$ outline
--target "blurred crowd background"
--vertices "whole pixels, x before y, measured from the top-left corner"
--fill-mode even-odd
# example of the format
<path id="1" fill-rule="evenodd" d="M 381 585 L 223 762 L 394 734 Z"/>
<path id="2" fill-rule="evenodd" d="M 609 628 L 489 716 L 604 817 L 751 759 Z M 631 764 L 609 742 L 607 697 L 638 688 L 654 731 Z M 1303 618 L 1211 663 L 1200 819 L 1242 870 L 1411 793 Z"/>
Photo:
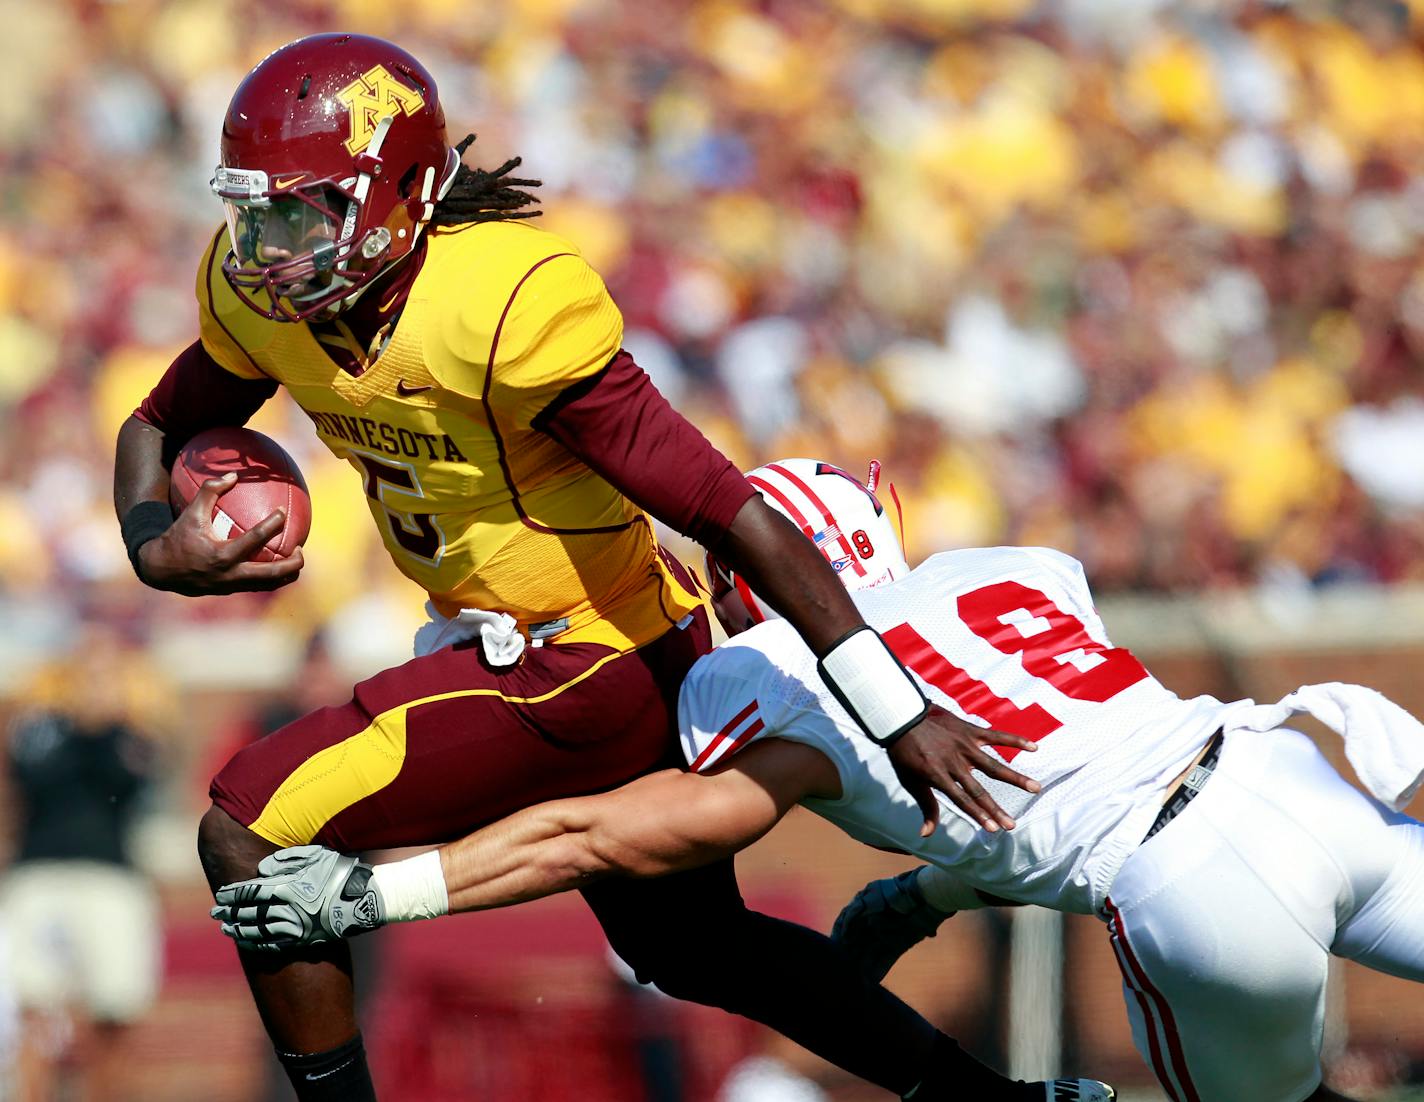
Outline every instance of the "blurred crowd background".
<path id="1" fill-rule="evenodd" d="M 397 37 L 436 72 L 453 133 L 479 133 L 469 159 L 488 166 L 516 153 L 544 184 L 545 225 L 574 239 L 604 275 L 628 319 L 628 345 L 674 401 L 743 465 L 790 453 L 827 456 L 856 469 L 878 457 L 904 504 L 911 559 L 950 545 L 1038 541 L 1076 553 L 1101 592 L 1402 580 L 1424 576 L 1424 8 L 1376 0 L 1302 4 L 993 0 L 680 0 L 656 4 L 587 0 L 361 2 L 248 5 L 220 0 L 31 3 L 1 2 L 15 93 L 0 102 L 0 170 L 5 181 L 0 239 L 0 572 L 5 590 L 45 594 L 51 606 L 138 601 L 112 523 L 108 489 L 113 430 L 194 331 L 194 260 L 220 214 L 209 190 L 222 107 L 245 70 L 269 49 L 311 30 L 347 27 Z M 361 569 L 378 544 L 360 510 L 332 506 L 325 483 L 352 479 L 328 468 L 308 427 L 276 402 L 263 419 L 311 473 L 319 512 L 307 579 L 276 603 L 316 625 L 391 571 Z M 172 610 L 150 602 L 131 613 L 143 620 Z M 181 615 L 235 615 L 194 605 Z"/>
<path id="2" fill-rule="evenodd" d="M 315 523 L 302 582 L 270 596 L 191 601 L 147 592 L 133 579 L 111 510 L 113 434 L 196 328 L 192 288 L 198 254 L 222 215 L 208 189 L 226 100 L 249 66 L 281 43 L 317 30 L 350 29 L 398 39 L 436 74 L 453 138 L 478 133 L 467 160 L 489 168 L 516 154 L 543 184 L 544 225 L 573 239 L 605 277 L 627 320 L 626 345 L 677 405 L 743 467 L 790 453 L 830 458 L 857 472 L 877 458 L 903 507 L 909 560 L 951 545 L 1045 543 L 1081 557 L 1098 592 L 1212 593 L 1258 587 L 1300 593 L 1345 582 L 1424 582 L 1424 3 L 1368 0 L 1286 3 L 1141 0 L 439 0 L 240 3 L 236 0 L 0 0 L 9 91 L 0 100 L 0 640 L 4 709 L 22 717 L 63 707 L 86 687 L 47 666 L 102 637 L 128 672 L 110 718 L 167 747 L 168 808 L 200 807 L 208 767 L 286 710 L 340 698 L 350 671 L 382 661 L 419 621 L 421 596 L 386 563 L 353 476 L 323 452 L 301 413 L 280 397 L 253 422 L 292 451 L 314 491 Z M 150 644 L 197 626 L 272 624 L 308 645 L 296 690 L 227 701 L 219 719 L 195 717 L 171 679 L 222 685 L 220 654 L 153 666 Z"/>

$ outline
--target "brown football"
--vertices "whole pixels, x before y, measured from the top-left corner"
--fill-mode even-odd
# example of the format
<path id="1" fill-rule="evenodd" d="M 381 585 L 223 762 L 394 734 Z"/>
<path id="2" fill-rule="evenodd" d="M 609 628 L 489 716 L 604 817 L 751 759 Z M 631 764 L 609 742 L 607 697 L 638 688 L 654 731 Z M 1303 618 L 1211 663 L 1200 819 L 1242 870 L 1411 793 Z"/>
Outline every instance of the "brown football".
<path id="1" fill-rule="evenodd" d="M 253 561 L 267 561 L 291 555 L 307 538 L 311 523 L 311 502 L 303 476 L 291 456 L 275 441 L 261 433 L 243 427 L 220 427 L 197 434 L 181 449 L 171 471 L 170 500 L 176 514 L 188 505 L 206 480 L 236 471 L 237 483 L 217 500 L 211 522 L 221 538 L 236 538 L 280 507 L 286 512 L 285 527 L 252 556 Z"/>

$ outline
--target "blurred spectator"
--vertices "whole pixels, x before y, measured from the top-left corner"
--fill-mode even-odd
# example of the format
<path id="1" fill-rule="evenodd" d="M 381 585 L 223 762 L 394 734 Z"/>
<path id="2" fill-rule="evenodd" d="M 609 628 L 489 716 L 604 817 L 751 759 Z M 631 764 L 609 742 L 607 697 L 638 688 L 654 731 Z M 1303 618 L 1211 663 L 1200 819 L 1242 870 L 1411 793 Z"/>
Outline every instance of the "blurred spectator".
<path id="1" fill-rule="evenodd" d="M 92 630 L 79 640 L 66 664 L 43 679 L 35 694 L 33 709 L 18 716 L 9 734 L 5 759 L 15 856 L 0 880 L 0 917 L 8 950 L 7 968 L 23 1015 L 18 1096 L 26 1102 L 72 1096 L 94 1102 L 114 1097 L 115 1061 L 124 1028 L 144 1015 L 156 997 L 161 968 L 157 899 L 145 877 L 134 869 L 124 841 L 152 778 L 153 753 L 149 741 L 132 724 L 123 689 L 126 672 L 118 640 L 108 631 Z M 76 1083 L 62 1086 L 71 1071 Z"/>
<path id="2" fill-rule="evenodd" d="M 106 501 L 113 430 L 192 333 L 191 271 L 220 213 L 207 188 L 225 96 L 244 68 L 281 41 L 338 24 L 397 38 L 438 72 L 453 130 L 478 129 L 477 161 L 519 153 L 544 186 L 545 223 L 575 239 L 605 275 L 628 319 L 628 343 L 678 404 L 746 466 L 792 450 L 857 466 L 876 455 L 903 491 L 912 546 L 1038 539 L 1082 556 L 1101 588 L 1188 589 L 1253 585 L 1286 569 L 1311 585 L 1424 576 L 1417 424 L 1424 399 L 1424 42 L 1417 4 L 1223 3 L 1052 1 L 710 0 L 656 7 L 619 0 L 500 5 L 472 16 L 438 0 L 393 9 L 287 0 L 253 19 L 236 2 L 26 5 L 0 0 L 22 81 L 42 108 L 0 110 L 0 167 L 7 179 L 0 244 L 0 599 L 46 593 L 52 617 L 71 616 L 77 598 L 112 619 L 269 618 L 304 636 L 352 609 L 388 622 L 404 580 L 379 565 L 357 480 L 322 452 L 296 408 L 278 399 L 255 422 L 291 448 L 314 490 L 317 518 L 302 584 L 273 597 L 211 603 L 136 597 Z M 97 186 L 54 150 L 92 148 L 119 187 Z M 1334 568 L 1340 546 L 1384 548 Z"/>
<path id="3" fill-rule="evenodd" d="M 299 711 L 343 698 L 353 682 L 403 653 L 421 603 L 378 546 L 358 478 L 323 451 L 302 411 L 281 396 L 253 420 L 294 454 L 313 492 L 314 522 L 301 583 L 275 594 L 192 601 L 142 589 L 122 552 L 109 495 L 114 432 L 197 328 L 191 286 L 199 255 L 222 216 L 209 187 L 223 108 L 243 72 L 270 49 L 305 33 L 344 28 L 396 38 L 437 73 L 453 137 L 479 132 L 470 160 L 488 167 L 518 153 L 543 186 L 544 225 L 574 240 L 606 278 L 627 319 L 626 344 L 674 402 L 744 469 L 783 454 L 826 456 L 857 474 L 881 458 L 912 561 L 950 545 L 1048 543 L 1083 558 L 1097 589 L 1202 592 L 1263 585 L 1292 596 L 1335 583 L 1424 581 L 1424 7 L 1416 2 L 1109 0 L 716 0 L 546 0 L 472 7 L 444 0 L 385 6 L 350 0 L 280 0 L 256 10 L 235 0 L 0 1 L 15 95 L 0 102 L 0 600 L 0 691 L 12 697 L 45 654 L 61 658 L 84 620 L 171 641 L 191 622 L 230 621 L 277 672 L 258 711 L 222 695 L 229 655 L 168 653 L 216 694 L 186 726 L 185 771 L 203 782 L 233 749 Z M 115 784 L 143 721 L 91 718 L 117 674 L 50 679 L 11 735 L 14 752 L 109 748 Z M 114 840 L 131 804 L 118 799 L 63 827 L 103 841 L 101 866 L 132 884 Z M 52 944 L 0 914 L 21 969 L 48 961 Z M 320 639 L 288 687 L 278 636 Z M 746 1083 L 776 1082 L 775 1065 L 750 1064 Z M 110 963 L 153 966 L 128 948 Z"/>
<path id="4" fill-rule="evenodd" d="M 1414 511 L 1424 509 L 1424 399 L 1408 396 L 1384 408 L 1361 405 L 1345 410 L 1335 422 L 1335 447 L 1342 466 L 1376 499 L 1386 505 Z"/>

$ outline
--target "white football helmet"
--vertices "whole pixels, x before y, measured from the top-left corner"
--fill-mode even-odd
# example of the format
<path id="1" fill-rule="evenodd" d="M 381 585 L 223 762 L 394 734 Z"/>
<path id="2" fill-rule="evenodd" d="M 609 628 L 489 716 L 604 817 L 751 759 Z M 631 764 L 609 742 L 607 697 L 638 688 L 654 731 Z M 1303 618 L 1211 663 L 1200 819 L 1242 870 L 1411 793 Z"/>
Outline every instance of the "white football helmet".
<path id="1" fill-rule="evenodd" d="M 896 531 L 875 493 L 880 464 L 872 462 L 866 485 L 833 464 L 801 457 L 773 461 L 747 473 L 747 478 L 770 506 L 789 518 L 820 550 L 849 591 L 881 586 L 910 572 Z M 709 552 L 706 558 L 707 575 L 715 599 L 733 589 L 738 592 L 753 622 L 779 618 L 779 614 L 755 595 L 745 581 Z"/>

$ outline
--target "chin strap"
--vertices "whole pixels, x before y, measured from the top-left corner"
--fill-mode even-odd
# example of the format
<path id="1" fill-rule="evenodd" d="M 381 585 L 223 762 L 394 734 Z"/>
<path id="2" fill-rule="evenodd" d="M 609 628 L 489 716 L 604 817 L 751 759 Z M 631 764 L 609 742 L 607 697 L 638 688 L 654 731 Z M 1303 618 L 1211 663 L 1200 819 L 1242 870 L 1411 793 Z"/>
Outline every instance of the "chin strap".
<path id="1" fill-rule="evenodd" d="M 435 166 L 428 166 L 424 176 L 421 195 L 419 200 L 420 212 L 416 218 L 415 232 L 417 236 L 425 225 L 433 218 L 436 202 L 444 198 L 454 183 L 460 164 L 460 154 L 453 147 L 447 151 L 445 169 L 439 185 L 438 195 L 434 193 L 435 181 Z"/>
<path id="2" fill-rule="evenodd" d="M 355 205 L 348 211 L 347 222 L 349 227 L 343 227 L 343 240 L 354 230 L 355 208 L 364 203 L 367 197 L 372 179 L 381 173 L 382 164 L 380 156 L 380 150 L 394 121 L 394 116 L 387 115 L 379 120 L 370 144 L 355 159 L 358 175 L 354 190 L 355 196 Z"/>
<path id="3" fill-rule="evenodd" d="M 359 213 L 367 199 L 372 181 L 382 170 L 380 150 L 394 121 L 394 116 L 387 115 L 379 120 L 371 141 L 365 150 L 355 157 L 357 176 L 354 188 L 354 197 L 347 210 L 339 240 L 350 241 L 355 232 Z M 379 240 L 376 250 L 377 254 L 390 245 L 390 232 L 379 226 L 378 231 L 384 234 L 383 239 L 374 236 L 360 251 L 365 259 L 374 259 L 374 255 L 366 255 L 366 246 Z M 333 279 L 342 280 L 351 256 L 347 255 L 333 267 Z M 338 309 L 344 309 L 358 298 L 360 293 L 338 299 Z"/>
<path id="4" fill-rule="evenodd" d="M 394 116 L 386 116 L 379 121 L 370 144 L 355 160 L 358 173 L 354 189 L 354 199 L 349 205 L 341 233 L 341 240 L 347 240 L 354 232 L 359 211 L 366 201 L 373 179 L 381 173 L 380 150 L 394 120 Z M 407 205 L 419 207 L 412 233 L 412 246 L 433 215 L 436 203 L 445 196 L 453 185 L 460 165 L 460 156 L 453 147 L 447 150 L 445 170 L 436 192 L 434 166 L 428 166 L 424 175 L 420 199 Z M 366 248 L 377 241 L 376 254 L 390 246 L 390 231 L 378 226 L 373 232 L 373 237 L 361 251 L 367 260 L 374 259 L 374 255 L 365 256 Z M 367 283 L 350 294 L 337 300 L 331 308 L 333 314 L 346 310 L 358 301 L 371 284 Z M 348 282 L 343 275 L 349 257 L 337 264 L 332 273 L 333 280 Z"/>

